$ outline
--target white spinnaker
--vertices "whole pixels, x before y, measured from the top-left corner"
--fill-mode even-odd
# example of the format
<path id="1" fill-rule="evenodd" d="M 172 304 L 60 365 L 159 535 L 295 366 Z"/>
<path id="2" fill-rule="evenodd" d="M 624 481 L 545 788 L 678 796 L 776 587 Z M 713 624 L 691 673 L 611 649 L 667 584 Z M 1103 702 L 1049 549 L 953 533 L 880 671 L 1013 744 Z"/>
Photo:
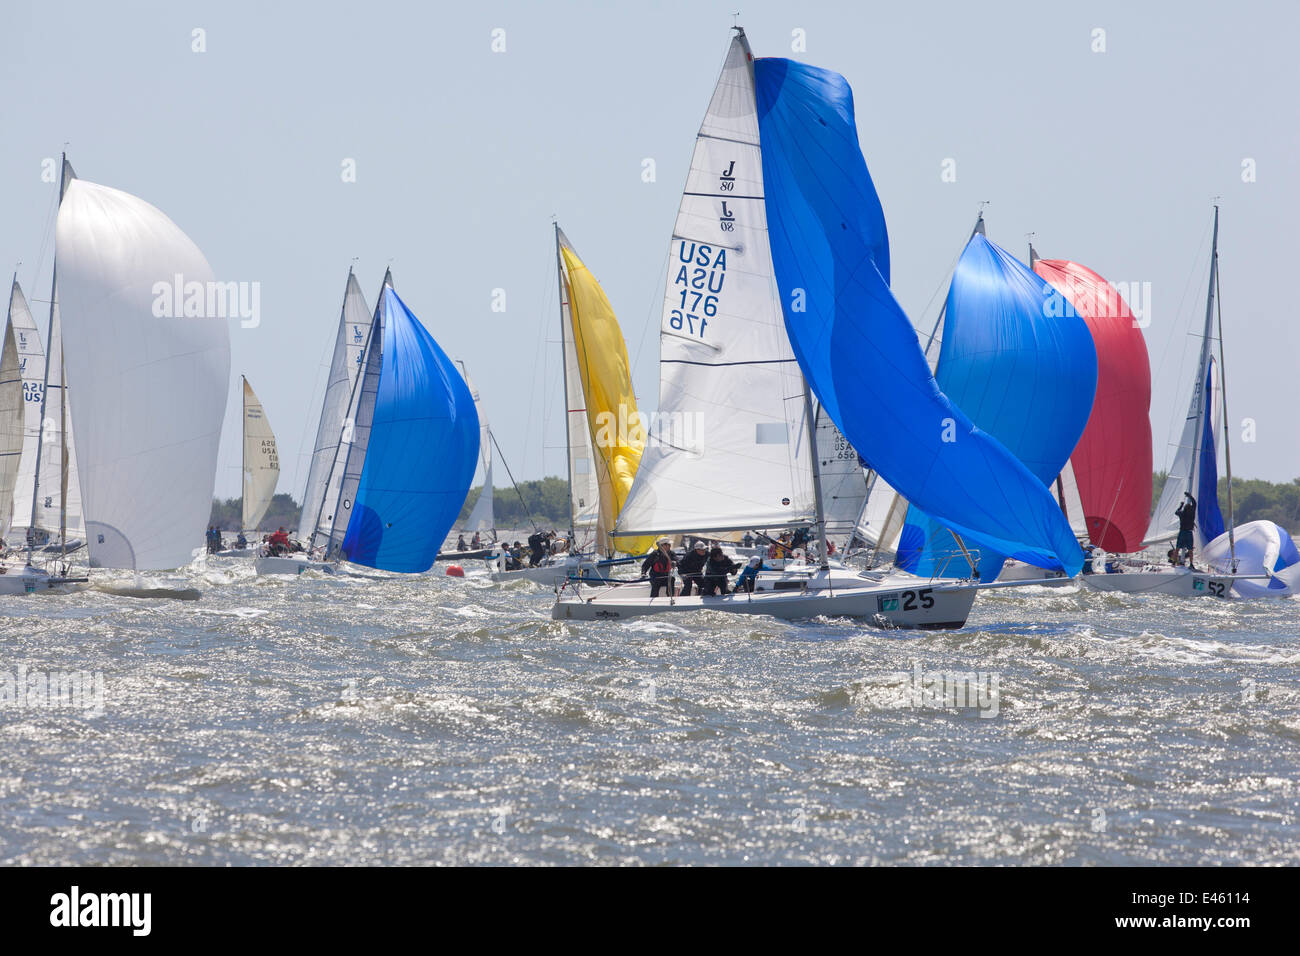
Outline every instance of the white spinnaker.
<path id="1" fill-rule="evenodd" d="M 10 529 L 25 529 L 30 526 L 41 421 L 41 397 L 44 380 L 44 347 L 22 290 L 15 279 L 11 289 L 9 308 L 9 324 L 13 331 L 22 378 L 24 405 L 24 443 L 15 485 Z"/>
<path id="2" fill-rule="evenodd" d="M 55 230 L 60 314 L 65 327 L 64 370 L 78 397 L 71 405 L 91 565 L 142 570 L 176 568 L 188 563 L 211 512 L 217 455 L 229 386 L 230 336 L 224 316 L 206 314 L 214 275 L 199 248 L 161 210 L 126 192 L 74 179 L 62 201 Z M 175 315 L 172 307 L 179 298 L 191 314 Z"/>
<path id="3" fill-rule="evenodd" d="M 768 241 L 752 58 L 742 34 L 734 39 L 700 130 L 670 246 L 660 342 L 660 396 L 657 414 L 632 489 L 616 524 L 620 534 L 640 534 L 779 527 L 815 521 L 813 483 L 804 412 L 805 385 L 786 334 Z"/>
<path id="4" fill-rule="evenodd" d="M 474 401 L 480 424 L 480 460 L 472 485 L 478 485 L 482 488 L 465 524 L 465 529 L 471 531 L 493 530 L 494 526 L 494 511 L 492 461 L 490 447 L 491 441 L 488 421 L 480 399 L 480 394 L 465 370 L 464 362 L 460 364 L 467 385 Z"/>
<path id="5" fill-rule="evenodd" d="M 24 418 L 23 379 L 13 326 L 6 321 L 0 356 L 0 538 L 7 534 L 11 526 L 14 495 L 24 445 Z"/>
<path id="6" fill-rule="evenodd" d="M 866 476 L 861 458 L 819 405 L 816 414 L 816 436 L 826 535 L 841 551 L 845 550 L 858 528 L 859 517 L 863 510 L 867 496 Z"/>
<path id="7" fill-rule="evenodd" d="M 570 502 L 573 530 L 589 537 L 596 535 L 596 527 L 600 520 L 600 477 L 598 469 L 602 464 L 592 444 L 580 366 L 574 339 L 569 278 L 561 257 L 557 251 L 563 358 L 565 365 L 565 423 L 570 485 Z M 557 242 L 569 246 L 567 238 L 557 229 Z"/>
<path id="8" fill-rule="evenodd" d="M 257 530 L 271 503 L 279 477 L 278 451 L 272 428 L 260 402 L 246 378 L 243 382 L 243 445 L 242 530 Z"/>
<path id="9" fill-rule="evenodd" d="M 332 509 L 336 497 L 330 497 L 326 490 L 333 476 L 332 486 L 336 494 L 342 475 L 331 475 L 344 433 L 348 409 L 361 368 L 362 358 L 373 318 L 355 276 L 349 271 L 329 374 L 324 394 L 303 501 L 298 538 L 306 543 L 321 515 L 323 503 L 328 500 Z"/>

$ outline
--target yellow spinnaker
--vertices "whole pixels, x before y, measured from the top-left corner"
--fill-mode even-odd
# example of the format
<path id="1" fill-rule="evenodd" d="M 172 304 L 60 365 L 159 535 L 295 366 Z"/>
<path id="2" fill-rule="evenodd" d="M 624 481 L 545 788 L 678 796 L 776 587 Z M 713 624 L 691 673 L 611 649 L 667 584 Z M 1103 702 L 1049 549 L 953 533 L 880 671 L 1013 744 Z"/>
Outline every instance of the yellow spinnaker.
<path id="1" fill-rule="evenodd" d="M 567 277 L 574 344 L 585 398 L 588 425 L 596 458 L 600 492 L 600 507 L 597 534 L 603 551 L 607 548 L 608 536 L 631 488 L 645 444 L 645 427 L 637 410 L 624 338 L 613 310 L 598 281 L 566 243 L 560 249 Z M 626 553 L 639 554 L 653 549 L 655 537 L 618 538 L 618 549 Z"/>

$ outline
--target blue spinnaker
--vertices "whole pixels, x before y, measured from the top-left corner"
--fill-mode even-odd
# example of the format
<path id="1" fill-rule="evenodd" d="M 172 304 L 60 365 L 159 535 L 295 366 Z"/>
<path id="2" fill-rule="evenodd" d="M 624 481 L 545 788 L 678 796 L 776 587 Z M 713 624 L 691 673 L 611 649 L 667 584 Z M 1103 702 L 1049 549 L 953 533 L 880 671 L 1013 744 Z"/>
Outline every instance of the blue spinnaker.
<path id="1" fill-rule="evenodd" d="M 893 488 L 975 545 L 1074 575 L 1082 568 L 1082 553 L 1064 516 L 1046 486 L 1002 444 L 975 425 L 936 385 L 917 340 L 916 332 L 892 294 L 877 260 L 886 241 L 883 214 L 859 146 L 850 87 L 839 74 L 787 60 L 762 58 L 754 62 L 770 244 L 791 345 L 810 386 L 847 439 Z"/>
<path id="2" fill-rule="evenodd" d="M 1055 288 L 981 233 L 971 237 L 954 272 L 946 305 L 943 340 L 935 375 L 939 388 L 981 428 L 1005 445 L 1045 486 L 1051 487 L 1067 462 L 1089 420 L 1097 383 L 1097 352 L 1087 324 Z M 941 572 L 957 549 L 957 543 L 941 523 L 912 505 L 907 516 L 898 551 L 898 566 L 922 576 Z M 981 580 L 994 580 L 1001 571 L 1005 556 L 982 547 L 978 561 Z"/>
<path id="3" fill-rule="evenodd" d="M 479 448 L 479 423 L 472 396 L 457 368 L 391 288 L 386 287 L 380 307 L 383 317 L 382 367 L 368 448 L 352 514 L 342 548 L 350 562 L 393 572 L 422 572 L 428 570 L 460 511 L 472 481 Z"/>
<path id="4" fill-rule="evenodd" d="M 1214 386 L 1215 363 L 1212 357 L 1207 364 L 1207 375 L 1203 392 L 1205 404 L 1199 461 L 1197 497 L 1197 523 L 1204 541 L 1208 543 L 1224 533 L 1225 529 L 1218 498 L 1218 475 L 1215 437 L 1212 424 L 1216 393 Z"/>

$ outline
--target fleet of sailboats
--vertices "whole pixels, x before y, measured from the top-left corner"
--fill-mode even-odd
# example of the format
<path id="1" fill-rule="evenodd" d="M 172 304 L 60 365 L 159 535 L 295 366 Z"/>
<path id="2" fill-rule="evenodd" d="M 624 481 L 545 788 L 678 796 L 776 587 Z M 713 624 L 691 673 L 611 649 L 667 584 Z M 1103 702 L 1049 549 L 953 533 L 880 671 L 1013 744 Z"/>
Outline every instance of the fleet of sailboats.
<path id="1" fill-rule="evenodd" d="M 1206 307 L 1189 406 L 1161 498 L 1151 516 L 1150 365 L 1140 323 L 1111 283 L 1077 261 L 1040 258 L 1031 244 L 1027 264 L 988 238 L 982 211 L 956 264 L 933 332 L 920 335 L 891 292 L 888 226 L 859 142 L 850 86 L 839 73 L 784 58 L 754 58 L 744 31 L 737 26 L 699 131 L 671 237 L 660 316 L 658 405 L 653 417 L 639 409 L 622 329 L 604 290 L 557 223 L 554 230 L 563 379 L 568 519 L 564 546 L 536 567 L 510 569 L 504 548 L 489 557 L 488 577 L 554 585 L 553 618 L 590 621 L 702 610 L 796 618 L 838 614 L 905 629 L 962 627 L 980 590 L 1075 578 L 1096 591 L 1265 598 L 1300 590 L 1300 548 L 1271 521 L 1234 527 L 1215 208 Z M 158 310 L 159 294 L 185 299 L 215 283 L 204 253 L 165 214 L 134 195 L 79 179 L 63 157 L 45 341 L 14 273 L 0 350 L 0 535 L 11 545 L 0 593 L 60 591 L 89 582 L 91 568 L 165 572 L 187 566 L 210 510 L 230 369 L 230 338 L 224 315 Z M 293 542 L 278 536 L 252 549 L 258 574 L 338 573 L 347 564 L 402 574 L 429 571 L 452 527 L 496 539 L 491 431 L 480 392 L 397 294 L 388 271 L 372 311 L 349 268 Z M 787 531 L 807 537 L 800 559 L 760 571 L 753 591 L 710 596 L 655 596 L 645 580 L 611 581 L 605 572 L 650 551 L 661 536 L 727 539 Z M 280 481 L 279 449 L 265 407 L 242 377 L 242 530 L 258 532 Z M 1179 535 L 1179 504 L 1195 499 L 1195 568 L 1142 556 Z M 868 549 L 865 569 L 840 559 Z M 1230 489 L 1219 502 L 1220 460 Z M 472 485 L 481 489 L 459 526 Z"/>

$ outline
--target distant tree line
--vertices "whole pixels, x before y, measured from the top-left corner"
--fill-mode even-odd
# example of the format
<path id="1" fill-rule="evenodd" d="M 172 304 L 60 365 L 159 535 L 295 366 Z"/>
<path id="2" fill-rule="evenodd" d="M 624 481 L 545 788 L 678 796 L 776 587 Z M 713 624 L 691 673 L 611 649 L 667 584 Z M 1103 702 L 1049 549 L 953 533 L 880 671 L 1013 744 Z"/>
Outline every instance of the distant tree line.
<path id="1" fill-rule="evenodd" d="M 1232 482 L 1233 520 L 1238 525 L 1257 520 L 1269 520 L 1292 532 L 1300 532 L 1300 478 L 1284 483 L 1272 483 L 1264 480 L 1234 478 Z M 1167 478 L 1167 472 L 1161 471 L 1153 476 L 1152 512 L 1158 502 Z M 1227 522 L 1228 480 L 1221 477 L 1218 487 L 1218 495 L 1225 522 Z"/>
<path id="2" fill-rule="evenodd" d="M 540 479 L 521 482 L 517 493 L 514 487 L 494 488 L 494 512 L 497 525 L 502 528 L 530 528 L 529 515 L 538 525 L 563 529 L 569 522 L 568 483 L 558 476 Z M 1277 484 L 1262 480 L 1234 478 L 1232 487 L 1235 521 L 1240 524 L 1256 520 L 1271 520 L 1290 531 L 1300 532 L 1300 478 Z M 299 527 L 300 507 L 289 493 L 279 493 L 273 497 L 271 506 L 261 524 L 263 530 L 273 530 L 281 525 L 291 530 Z M 238 532 L 242 513 L 242 498 L 214 499 L 210 522 L 224 531 Z M 479 485 L 471 490 L 457 520 L 458 526 L 465 521 L 482 491 Z M 1157 504 L 1168 475 L 1162 470 L 1153 475 L 1152 512 Z M 1226 515 L 1228 482 L 1225 477 L 1219 481 L 1219 498 Z"/>
<path id="3" fill-rule="evenodd" d="M 300 517 L 301 508 L 289 493 L 278 493 L 273 496 L 271 504 L 261 523 L 261 530 L 272 531 L 281 526 L 292 531 L 297 529 Z M 224 531 L 235 533 L 241 530 L 256 530 L 241 528 L 242 514 L 242 496 L 223 500 L 214 498 L 209 523 Z"/>

